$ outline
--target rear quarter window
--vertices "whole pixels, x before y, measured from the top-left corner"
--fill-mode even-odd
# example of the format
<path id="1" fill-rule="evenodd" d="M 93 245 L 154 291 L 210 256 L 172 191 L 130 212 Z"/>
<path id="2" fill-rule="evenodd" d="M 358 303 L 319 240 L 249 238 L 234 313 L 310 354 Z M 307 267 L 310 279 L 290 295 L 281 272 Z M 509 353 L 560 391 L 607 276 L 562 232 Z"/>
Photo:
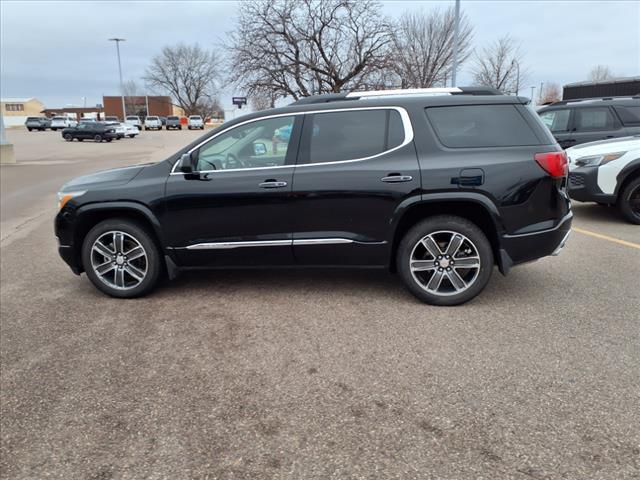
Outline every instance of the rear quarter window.
<path id="1" fill-rule="evenodd" d="M 514 105 L 468 105 L 426 108 L 426 114 L 440 142 L 447 147 L 456 148 L 502 147 L 536 145 L 541 145 L 540 141 L 533 130 Z"/>
<path id="2" fill-rule="evenodd" d="M 625 126 L 640 126 L 640 105 L 636 106 L 618 106 L 614 107 L 614 108 L 620 117 L 622 121 Z"/>

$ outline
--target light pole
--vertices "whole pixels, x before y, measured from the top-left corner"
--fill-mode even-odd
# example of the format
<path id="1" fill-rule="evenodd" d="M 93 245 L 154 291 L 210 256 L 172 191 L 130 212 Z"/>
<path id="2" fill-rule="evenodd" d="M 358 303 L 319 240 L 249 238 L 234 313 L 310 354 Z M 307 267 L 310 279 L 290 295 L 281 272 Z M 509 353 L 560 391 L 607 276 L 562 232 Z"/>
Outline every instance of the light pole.
<path id="1" fill-rule="evenodd" d="M 455 24 L 454 28 L 453 49 L 452 77 L 452 82 L 451 86 L 454 87 L 456 86 L 456 73 L 458 60 L 459 38 L 459 26 L 460 4 L 460 0 L 456 0 L 455 7 Z"/>
<path id="2" fill-rule="evenodd" d="M 534 105 L 535 105 L 534 95 L 534 91 L 536 87 L 535 86 L 531 86 L 531 104 Z"/>
<path id="3" fill-rule="evenodd" d="M 109 41 L 113 41 L 116 43 L 118 63 L 121 94 L 122 105 L 123 115 L 122 121 L 124 122 L 126 118 L 126 113 L 124 95 L 124 90 L 122 73 L 120 56 L 119 45 L 120 42 L 127 41 L 123 38 L 110 38 Z"/>

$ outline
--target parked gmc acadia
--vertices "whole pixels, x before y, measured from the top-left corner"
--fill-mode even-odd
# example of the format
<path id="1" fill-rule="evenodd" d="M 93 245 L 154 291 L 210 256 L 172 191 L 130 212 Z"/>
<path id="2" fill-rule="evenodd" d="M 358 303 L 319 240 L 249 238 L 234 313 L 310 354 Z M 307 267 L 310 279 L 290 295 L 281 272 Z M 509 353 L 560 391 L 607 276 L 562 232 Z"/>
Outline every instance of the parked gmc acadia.
<path id="1" fill-rule="evenodd" d="M 151 291 L 163 275 L 173 278 L 179 271 L 204 267 L 268 267 L 273 265 L 379 267 L 395 271 L 413 294 L 430 305 L 456 305 L 474 298 L 486 286 L 495 265 L 505 275 L 513 266 L 560 252 L 569 234 L 572 218 L 567 192 L 567 157 L 524 98 L 503 95 L 492 89 L 474 87 L 342 93 L 305 98 L 286 107 L 250 114 L 222 125 L 159 163 L 106 171 L 74 179 L 61 188 L 55 226 L 61 256 L 77 275 L 84 271 L 95 286 L 108 295 L 122 298 L 141 296 Z"/>

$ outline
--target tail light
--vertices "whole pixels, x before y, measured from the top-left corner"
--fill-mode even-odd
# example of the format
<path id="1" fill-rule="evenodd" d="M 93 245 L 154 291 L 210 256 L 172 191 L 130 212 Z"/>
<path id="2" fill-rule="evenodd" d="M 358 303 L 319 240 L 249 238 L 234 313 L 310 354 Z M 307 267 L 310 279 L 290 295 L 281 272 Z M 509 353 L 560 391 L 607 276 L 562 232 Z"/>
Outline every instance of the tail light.
<path id="1" fill-rule="evenodd" d="M 548 152 L 535 154 L 534 158 L 539 165 L 552 177 L 557 178 L 566 176 L 568 169 L 568 160 L 565 151 L 561 151 L 559 152 Z"/>

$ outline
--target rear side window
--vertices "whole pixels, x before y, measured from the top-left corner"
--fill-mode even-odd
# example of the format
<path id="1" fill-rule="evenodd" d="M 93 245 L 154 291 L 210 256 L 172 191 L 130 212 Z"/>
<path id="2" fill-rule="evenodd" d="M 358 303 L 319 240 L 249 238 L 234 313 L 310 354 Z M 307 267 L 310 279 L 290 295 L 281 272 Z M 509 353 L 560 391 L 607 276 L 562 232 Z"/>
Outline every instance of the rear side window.
<path id="1" fill-rule="evenodd" d="M 569 127 L 570 109 L 559 109 L 557 110 L 546 111 L 540 114 L 540 118 L 543 123 L 548 127 L 550 131 L 555 133 L 560 132 L 564 132 L 568 131 Z"/>
<path id="2" fill-rule="evenodd" d="M 426 109 L 427 116 L 441 143 L 448 147 L 457 148 L 500 147 L 530 145 L 539 145 L 540 141 L 532 129 L 514 105 L 469 105 L 467 106 L 433 107 Z"/>
<path id="3" fill-rule="evenodd" d="M 308 163 L 321 163 L 359 159 L 377 155 L 401 145 L 405 138 L 403 122 L 397 110 L 379 109 L 371 110 L 357 110 L 337 112 L 317 113 L 310 116 L 309 127 L 305 120 L 305 137 L 308 148 Z"/>
<path id="4" fill-rule="evenodd" d="M 638 106 L 619 106 L 614 107 L 616 111 L 620 117 L 624 125 L 633 125 L 635 126 L 640 125 L 640 105 Z"/>
<path id="5" fill-rule="evenodd" d="M 617 128 L 616 122 L 611 110 L 607 107 L 592 107 L 588 108 L 576 108 L 574 113 L 575 119 L 574 123 L 577 131 L 602 130 L 608 130 Z"/>

